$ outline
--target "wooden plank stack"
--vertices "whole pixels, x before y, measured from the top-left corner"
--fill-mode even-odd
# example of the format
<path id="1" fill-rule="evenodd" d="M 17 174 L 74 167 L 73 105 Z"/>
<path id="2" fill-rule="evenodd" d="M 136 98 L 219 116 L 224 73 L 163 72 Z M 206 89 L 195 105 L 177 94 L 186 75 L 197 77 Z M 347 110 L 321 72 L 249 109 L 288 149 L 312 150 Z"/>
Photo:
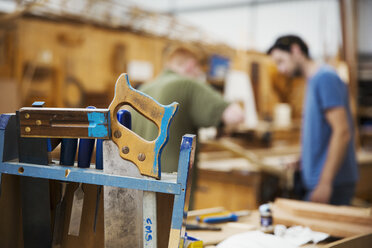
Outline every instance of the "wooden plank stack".
<path id="1" fill-rule="evenodd" d="M 344 206 L 335 206 L 324 204 L 299 201 L 277 198 L 273 205 L 273 218 L 275 224 L 282 224 L 287 226 L 298 225 L 306 226 L 315 231 L 324 232 L 337 237 L 348 237 L 368 233 L 372 233 L 372 217 L 370 208 L 363 208 Z"/>

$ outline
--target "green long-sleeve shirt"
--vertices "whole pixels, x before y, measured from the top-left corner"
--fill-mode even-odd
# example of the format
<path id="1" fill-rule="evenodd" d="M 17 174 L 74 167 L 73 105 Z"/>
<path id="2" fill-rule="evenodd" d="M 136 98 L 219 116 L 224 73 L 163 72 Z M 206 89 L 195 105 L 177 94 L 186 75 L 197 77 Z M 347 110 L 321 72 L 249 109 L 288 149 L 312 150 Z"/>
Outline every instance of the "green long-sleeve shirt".
<path id="1" fill-rule="evenodd" d="M 165 70 L 152 82 L 143 85 L 139 90 L 149 95 L 162 104 L 167 105 L 173 102 L 179 102 L 179 108 L 171 125 L 169 135 L 169 140 L 163 151 L 161 158 L 161 171 L 166 172 L 174 172 L 178 170 L 178 161 L 182 136 L 187 133 L 192 134 L 196 134 L 199 127 L 217 126 L 221 121 L 222 113 L 229 104 L 223 100 L 222 96 L 209 85 L 202 82 L 200 82 L 181 76 L 176 73 L 169 70 Z M 137 113 L 132 114 L 133 123 L 132 126 L 134 131 L 142 137 L 148 140 L 154 140 L 158 135 L 158 130 L 155 125 Z"/>

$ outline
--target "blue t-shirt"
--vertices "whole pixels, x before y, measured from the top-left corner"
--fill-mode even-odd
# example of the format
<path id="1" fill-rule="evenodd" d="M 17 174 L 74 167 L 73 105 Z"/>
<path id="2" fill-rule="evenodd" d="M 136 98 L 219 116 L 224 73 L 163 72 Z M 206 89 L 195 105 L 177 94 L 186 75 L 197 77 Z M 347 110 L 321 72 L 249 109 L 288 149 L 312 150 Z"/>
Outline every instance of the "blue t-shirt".
<path id="1" fill-rule="evenodd" d="M 331 128 L 325 117 L 326 110 L 335 107 L 344 107 L 346 110 L 350 129 L 352 134 L 352 138 L 347 146 L 343 160 L 339 170 L 334 179 L 334 186 L 356 182 L 358 178 L 357 166 L 355 154 L 353 124 L 350 111 L 347 85 L 342 81 L 331 67 L 327 66 L 322 66 L 313 77 L 308 80 L 306 94 L 303 117 L 302 144 L 302 175 L 305 186 L 308 190 L 313 190 L 318 183 L 327 156 L 330 139 L 332 132 Z"/>

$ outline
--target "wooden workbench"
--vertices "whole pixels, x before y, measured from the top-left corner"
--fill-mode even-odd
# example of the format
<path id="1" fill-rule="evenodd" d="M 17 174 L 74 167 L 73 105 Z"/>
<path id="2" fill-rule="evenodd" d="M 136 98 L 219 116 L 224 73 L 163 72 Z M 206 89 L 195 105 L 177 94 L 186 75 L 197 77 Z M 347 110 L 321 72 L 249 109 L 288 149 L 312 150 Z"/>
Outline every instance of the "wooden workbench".
<path id="1" fill-rule="evenodd" d="M 199 230 L 191 231 L 187 230 L 188 236 L 194 237 L 198 239 L 203 241 L 203 245 L 208 247 L 209 246 L 213 247 L 217 244 L 231 236 L 236 234 L 259 229 L 259 214 L 257 210 L 253 210 L 250 215 L 241 217 L 239 218 L 239 222 L 233 222 L 213 225 L 223 228 L 221 231 L 205 231 Z M 197 221 L 188 219 L 187 223 L 194 223 Z"/>
<path id="2" fill-rule="evenodd" d="M 337 240 L 336 236 L 340 240 L 344 240 L 351 239 L 360 235 L 366 235 L 370 233 L 368 242 L 372 243 L 372 217 L 370 208 L 362 208 L 339 206 L 334 206 L 325 204 L 311 203 L 277 198 L 272 206 L 274 224 L 283 224 L 289 227 L 290 226 L 298 225 L 310 227 L 314 231 L 325 232 L 331 235 L 332 238 L 320 243 L 316 245 L 310 244 L 303 247 L 328 247 L 330 240 Z M 213 247 L 229 237 L 235 234 L 258 230 L 260 229 L 260 217 L 257 210 L 252 210 L 248 216 L 239 217 L 239 221 L 213 225 L 221 228 L 221 231 L 187 231 L 188 235 L 202 240 L 206 247 Z M 194 211 L 190 212 L 191 217 L 187 221 L 188 224 L 196 224 L 196 220 L 192 216 Z M 371 247 L 362 245 L 361 247 Z M 344 246 L 347 247 L 356 247 L 354 246 Z"/>
<path id="3" fill-rule="evenodd" d="M 208 208 L 216 206 L 222 206 L 232 211 L 244 209 L 257 209 L 259 204 L 269 200 L 273 200 L 272 196 L 278 196 L 275 188 L 290 189 L 292 182 L 292 176 L 286 168 L 285 164 L 296 159 L 300 156 L 300 146 L 298 145 L 271 147 L 272 148 L 248 148 L 234 139 L 229 138 L 229 142 L 234 143 L 232 148 L 226 148 L 226 143 L 222 140 L 214 140 L 202 143 L 202 148 L 200 153 L 198 166 L 199 170 L 198 181 L 198 186 L 195 195 L 195 209 Z M 355 196 L 365 201 L 372 202 L 372 182 L 370 178 L 372 175 L 372 152 L 360 150 L 357 153 L 357 157 L 359 169 L 359 179 L 356 190 Z M 264 170 L 248 159 L 242 156 L 244 152 L 254 156 L 268 165 Z M 267 189 L 271 187 L 273 192 L 263 192 L 264 187 Z M 238 148 L 240 151 L 233 151 L 233 148 Z M 271 183 L 270 187 L 264 185 Z M 265 193 L 265 197 L 261 196 Z"/>
<path id="4" fill-rule="evenodd" d="M 259 214 L 257 210 L 251 212 L 250 216 L 241 217 L 238 222 L 233 222 L 221 224 L 215 224 L 223 229 L 220 231 L 198 231 L 200 230 L 192 231 L 187 231 L 189 237 L 190 236 L 196 238 L 203 241 L 204 248 L 215 248 L 217 244 L 230 237 L 233 235 L 246 232 L 252 231 L 259 230 L 260 226 L 260 219 Z M 322 248 L 329 243 L 327 242 L 322 242 L 316 245 L 314 244 L 308 244 L 301 247 L 305 248 L 309 247 L 318 248 Z"/>

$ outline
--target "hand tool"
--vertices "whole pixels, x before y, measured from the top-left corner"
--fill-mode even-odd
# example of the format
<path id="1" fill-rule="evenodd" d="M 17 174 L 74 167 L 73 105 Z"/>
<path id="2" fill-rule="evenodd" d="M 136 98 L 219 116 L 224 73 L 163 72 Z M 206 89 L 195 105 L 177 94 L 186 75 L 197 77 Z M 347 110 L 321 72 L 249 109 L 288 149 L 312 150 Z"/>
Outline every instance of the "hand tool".
<path id="1" fill-rule="evenodd" d="M 64 227 L 64 222 L 65 212 L 66 206 L 65 195 L 67 184 L 66 182 L 61 182 L 61 196 L 60 200 L 57 204 L 55 210 L 55 215 L 53 233 L 52 247 L 54 248 L 61 247 L 62 238 Z M 67 166 L 73 166 L 74 164 L 77 146 L 77 139 L 70 139 L 64 138 L 66 139 L 62 139 L 61 145 L 60 158 L 60 165 Z"/>
<path id="2" fill-rule="evenodd" d="M 49 180 L 40 178 L 22 177 L 20 179 L 21 185 L 22 217 L 24 248 L 49 248 L 52 242 L 51 225 Z M 37 138 L 28 138 L 20 137 L 18 142 L 19 146 L 19 162 L 34 163 L 44 165 L 48 165 L 48 143 L 47 139 Z M 44 102 L 34 102 L 32 106 L 35 109 L 39 109 L 43 106 Z M 17 118 L 21 118 L 22 113 L 17 113 Z M 22 129 L 18 131 L 22 134 Z"/>
<path id="3" fill-rule="evenodd" d="M 174 195 L 172 215 L 168 247 L 172 248 L 185 246 L 185 220 L 188 207 L 190 175 L 193 165 L 196 139 L 194 135 L 187 135 L 183 136 L 180 148 L 178 174 L 165 174 L 163 179 L 160 179 L 160 166 L 159 162 L 161 151 L 167 140 L 170 121 L 178 108 L 176 103 L 166 106 L 161 105 L 151 98 L 131 88 L 127 77 L 124 73 L 119 79 L 116 85 L 115 98 L 109 109 L 92 110 L 78 109 L 51 109 L 37 110 L 26 108 L 20 109 L 19 122 L 22 137 L 71 138 L 89 138 L 112 139 L 103 142 L 104 168 L 114 165 L 125 171 L 132 170 L 137 173 L 137 177 L 113 173 L 99 172 L 98 170 L 77 168 L 66 169 L 56 165 L 42 166 L 37 162 L 33 164 L 4 161 L 2 149 L 0 149 L 0 172 L 25 177 L 32 177 L 95 184 L 139 191 L 139 196 L 146 195 L 141 191 L 166 193 Z M 159 136 L 153 141 L 149 142 L 142 139 L 118 122 L 116 115 L 118 110 L 125 104 L 129 105 L 156 124 L 159 130 Z M 125 202 L 128 208 L 125 214 L 130 215 L 133 210 L 141 215 L 136 223 L 129 222 L 117 227 L 113 225 L 113 231 L 137 228 L 142 233 L 142 227 L 151 235 L 155 234 L 152 228 L 157 224 L 146 218 L 142 219 L 141 205 L 136 197 Z M 5 130 L 0 128 L 0 148 L 9 144 L 4 144 Z M 135 247 L 124 243 L 118 243 L 115 247 Z M 113 208 L 114 214 L 122 210 Z M 130 237 L 131 232 L 125 233 Z M 166 247 L 163 243 L 160 247 Z"/>
<path id="4" fill-rule="evenodd" d="M 103 170 L 103 140 L 101 139 L 97 139 L 96 148 L 96 169 L 99 170 Z M 99 210 L 101 194 L 103 186 L 102 185 L 98 185 L 97 187 L 96 206 L 95 210 L 94 219 L 93 231 L 96 232 L 96 228 L 98 215 L 98 210 Z"/>
<path id="5" fill-rule="evenodd" d="M 117 112 L 117 118 L 120 124 L 121 124 L 126 127 L 126 128 L 131 129 L 131 116 L 129 111 L 127 110 L 122 109 Z M 103 170 L 103 140 L 98 138 L 96 148 L 96 169 Z M 102 185 L 99 185 L 97 189 L 96 207 L 95 211 L 94 224 L 94 233 L 96 230 L 96 226 L 99 207 L 101 194 L 102 190 Z"/>
<path id="6" fill-rule="evenodd" d="M 82 183 L 79 183 L 79 187 L 75 190 L 73 200 L 71 213 L 69 229 L 68 234 L 70 235 L 79 236 L 80 226 L 82 214 L 84 199 L 84 193 Z M 91 158 L 94 146 L 95 139 L 80 139 L 79 143 L 78 160 L 78 168 L 89 168 L 90 166 Z M 92 109 L 95 107 L 87 107 Z"/>
<path id="7" fill-rule="evenodd" d="M 76 137 L 94 139 L 92 138 L 111 139 L 118 146 L 120 157 L 131 162 L 137 166 L 141 174 L 159 179 L 161 174 L 160 161 L 161 152 L 168 139 L 169 125 L 178 108 L 178 103 L 173 103 L 167 106 L 160 104 L 152 98 L 138 91 L 131 87 L 127 74 L 121 74 L 116 83 L 114 98 L 108 109 L 86 109 L 46 108 L 42 109 L 24 108 L 20 108 L 20 129 L 22 137 L 48 137 L 71 138 Z M 129 105 L 154 123 L 158 127 L 159 133 L 158 137 L 152 141 L 145 140 L 119 123 L 117 120 L 117 111 L 125 104 Z M 34 123 L 38 121 L 39 125 Z M 128 144 L 136 144 L 131 146 Z"/>
<path id="8" fill-rule="evenodd" d="M 219 213 L 225 211 L 226 211 L 224 207 L 216 207 L 212 208 L 208 208 L 202 209 L 192 210 L 188 212 L 188 219 L 190 218 L 194 218 L 198 216 L 208 214 Z"/>
<path id="9" fill-rule="evenodd" d="M 221 227 L 211 226 L 207 225 L 209 226 L 202 225 L 190 224 L 186 224 L 186 229 L 187 231 L 196 230 L 202 230 L 217 231 L 221 231 L 222 229 Z"/>
<path id="10" fill-rule="evenodd" d="M 104 203 L 105 247 L 117 247 L 124 243 L 129 247 L 144 247 L 141 242 L 142 212 L 142 207 L 143 203 L 142 198 L 142 192 L 137 190 L 117 188 L 104 186 Z M 105 141 L 103 145 L 104 171 L 106 173 L 136 177 L 142 177 L 134 164 L 129 161 L 121 160 L 116 147 L 113 142 Z M 117 117 L 120 124 L 121 123 L 126 127 L 131 128 L 131 116 L 129 110 L 118 111 Z M 125 224 L 130 222 L 130 226 Z"/>
<path id="11" fill-rule="evenodd" d="M 29 137 L 71 137 L 109 139 L 103 142 L 104 168 L 104 174 L 135 178 L 147 180 L 144 176 L 160 179 L 161 174 L 160 159 L 162 149 L 167 142 L 170 123 L 178 108 L 178 103 L 173 103 L 167 106 L 160 104 L 150 97 L 132 88 L 126 74 L 122 74 L 116 84 L 114 98 L 108 109 L 64 109 L 52 108 L 36 111 L 29 108 L 21 108 L 22 113 L 20 121 L 22 136 Z M 110 196 L 109 186 L 104 188 L 105 238 L 110 239 L 110 234 L 117 234 L 118 230 L 131 239 L 141 239 L 142 227 L 149 233 L 156 231 L 156 218 L 146 218 L 142 221 L 142 209 L 146 204 L 142 204 L 142 197 L 151 196 L 144 202 L 152 202 L 155 210 L 155 193 L 145 193 L 149 191 L 157 191 L 149 188 L 143 193 L 130 189 L 120 188 L 116 192 L 118 197 L 111 196 L 110 200 L 106 201 L 106 196 Z M 160 133 L 154 141 L 148 141 L 143 139 L 118 122 L 117 113 L 123 105 L 129 105 L 134 109 L 156 124 Z M 174 227 L 172 242 L 178 242 L 181 233 L 178 224 L 183 222 L 178 220 Z M 117 221 L 116 214 L 120 217 L 124 217 L 131 221 L 124 229 L 122 223 L 110 223 L 109 219 Z M 188 176 L 189 164 L 185 164 L 182 173 L 186 177 L 181 179 L 180 185 L 186 184 Z M 196 145 L 186 141 L 185 152 L 189 150 Z M 128 229 L 139 230 L 139 235 L 135 236 L 128 233 Z M 178 204 L 182 205 L 186 202 L 184 197 L 176 197 Z M 113 238 L 118 241 L 111 247 L 122 247 L 122 240 Z M 41 120 L 42 125 L 34 125 L 35 120 Z M 184 154 L 184 159 L 190 159 L 190 153 Z M 174 211 L 173 216 L 182 216 L 184 215 Z M 111 218 L 107 218 L 106 213 L 110 213 Z M 156 244 L 155 235 L 152 244 Z M 193 136 L 186 139 L 194 140 Z M 123 200 L 126 205 L 123 209 Z M 127 201 L 123 199 L 133 199 Z"/>
<path id="12" fill-rule="evenodd" d="M 238 216 L 236 214 L 232 213 L 227 215 L 217 216 L 205 217 L 203 220 L 204 223 L 214 224 L 219 223 L 230 222 L 234 222 L 238 220 Z"/>
<path id="13" fill-rule="evenodd" d="M 196 136 L 194 135 L 184 135 L 181 143 L 179 160 L 178 173 L 167 174 L 166 172 L 161 180 L 157 180 L 146 178 L 137 178 L 130 176 L 123 176 L 101 172 L 94 169 L 87 169 L 75 168 L 67 169 L 61 166 L 54 165 L 46 166 L 42 166 L 41 164 L 21 163 L 14 161 L 3 161 L 9 155 L 2 153 L 12 146 L 8 143 L 4 143 L 4 139 L 7 135 L 7 128 L 5 129 L 0 126 L 0 173 L 29 177 L 68 181 L 71 182 L 81 182 L 93 184 L 145 191 L 149 191 L 170 194 L 174 196 L 171 223 L 171 231 L 169 235 L 169 239 L 163 240 L 161 247 L 167 247 L 172 248 L 179 247 L 185 247 L 185 229 L 184 225 L 188 209 L 187 200 L 189 196 L 189 190 L 190 174 L 193 166 Z M 105 141 L 103 150 L 110 150 L 105 146 L 111 143 L 113 148 L 111 153 L 118 156 L 112 159 L 118 163 L 121 159 L 118 153 L 117 148 L 112 141 Z M 134 247 L 129 246 L 125 243 L 121 243 L 115 247 Z M 122 228 L 132 227 L 132 223 L 126 223 Z M 165 225 L 160 227 L 166 232 L 170 229 Z M 108 157 L 104 151 L 104 158 L 105 162 Z M 168 246 L 164 243 L 169 240 Z M 0 124 L 2 119 L 2 115 L 0 115 Z M 106 163 L 104 163 L 104 167 L 106 167 Z M 167 210 L 165 207 L 161 209 Z"/>
<path id="14" fill-rule="evenodd" d="M 77 189 L 76 189 L 74 193 L 72 207 L 70 219 L 68 234 L 71 235 L 75 236 L 79 236 L 82 212 L 84 200 L 84 192 L 82 187 L 82 183 L 79 183 L 79 185 Z"/>
<path id="15" fill-rule="evenodd" d="M 155 248 L 157 244 L 157 237 L 156 233 L 157 231 L 156 198 L 156 193 L 147 191 L 144 191 L 142 197 L 142 205 L 143 241 L 143 247 L 150 248 Z M 129 111 L 125 110 L 119 110 L 117 116 L 118 120 L 121 124 L 131 130 L 131 115 Z M 124 203 L 131 199 L 127 198 L 123 198 Z M 141 195 L 138 195 L 139 201 L 141 201 Z M 137 173 L 132 174 L 136 177 Z M 128 176 L 132 175 L 130 172 Z"/>
<path id="16" fill-rule="evenodd" d="M 227 222 L 231 222 L 238 221 L 238 218 L 241 216 L 249 215 L 250 213 L 250 211 L 246 210 L 241 210 L 243 211 L 238 211 L 233 213 L 226 211 L 220 213 L 214 214 L 208 214 L 196 217 L 197 221 L 206 223 L 211 224 L 222 223 Z"/>
<path id="17" fill-rule="evenodd" d="M 187 235 L 187 232 L 185 235 L 185 243 L 183 247 L 188 248 L 203 248 L 203 243 L 202 241 L 195 238 Z"/>

